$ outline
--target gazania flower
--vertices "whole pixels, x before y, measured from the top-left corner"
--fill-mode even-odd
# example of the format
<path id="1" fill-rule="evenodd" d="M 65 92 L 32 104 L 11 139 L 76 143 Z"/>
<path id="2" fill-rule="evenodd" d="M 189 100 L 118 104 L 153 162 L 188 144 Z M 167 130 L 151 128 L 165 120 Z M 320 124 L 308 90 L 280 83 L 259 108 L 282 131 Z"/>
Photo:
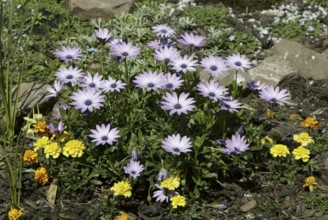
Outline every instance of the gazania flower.
<path id="1" fill-rule="evenodd" d="M 50 176 L 47 172 L 46 168 L 44 167 L 40 167 L 38 168 L 35 171 L 34 179 L 36 180 L 36 182 L 43 186 L 44 185 L 48 183 L 50 178 Z"/>
<path id="2" fill-rule="evenodd" d="M 243 71 L 244 71 L 251 68 L 251 63 L 249 59 L 244 55 L 236 54 L 229 56 L 226 59 L 227 65 L 232 69 Z"/>
<path id="3" fill-rule="evenodd" d="M 174 155 L 179 155 L 182 153 L 186 153 L 192 151 L 191 148 L 192 148 L 192 144 L 190 140 L 191 139 L 186 136 L 184 136 L 181 138 L 180 134 L 174 135 L 173 133 L 173 135 L 166 137 L 162 142 L 162 148 L 166 151 L 173 154 Z"/>
<path id="4" fill-rule="evenodd" d="M 61 50 L 56 49 L 56 51 L 54 53 L 55 56 L 66 63 L 70 62 L 70 61 L 82 59 L 83 57 L 82 55 L 79 47 L 72 47 L 68 46 L 66 47 L 62 46 L 61 49 Z"/>
<path id="5" fill-rule="evenodd" d="M 302 146 L 306 146 L 311 143 L 314 143 L 314 141 L 311 136 L 308 133 L 304 132 L 299 133 L 301 134 L 297 134 L 293 135 L 294 142 L 295 141 L 299 143 L 301 143 Z"/>
<path id="6" fill-rule="evenodd" d="M 294 149 L 292 153 L 295 157 L 296 160 L 302 159 L 303 162 L 308 162 L 310 157 L 310 150 L 309 150 L 302 146 L 297 147 L 299 148 Z"/>
<path id="7" fill-rule="evenodd" d="M 109 129 L 111 128 L 111 125 L 109 124 L 106 125 L 102 124 L 101 126 L 97 125 L 96 126 L 96 130 L 91 129 L 90 132 L 93 133 L 88 136 L 94 139 L 90 142 L 96 142 L 96 145 L 103 145 L 107 144 L 111 145 L 118 140 L 116 139 L 120 137 L 118 134 L 119 134 L 119 130 L 116 128 Z"/>
<path id="8" fill-rule="evenodd" d="M 153 31 L 157 36 L 166 38 L 170 37 L 175 34 L 175 30 L 171 28 L 165 24 L 158 24 L 160 25 L 156 25 L 152 27 Z"/>
<path id="9" fill-rule="evenodd" d="M 301 126 L 304 127 L 309 127 L 313 129 L 314 129 L 318 128 L 319 124 L 319 122 L 312 117 L 308 117 L 303 121 L 301 122 Z"/>
<path id="10" fill-rule="evenodd" d="M 49 86 L 48 85 L 47 90 L 50 94 L 46 96 L 45 95 L 45 99 L 47 99 L 53 97 L 58 97 L 60 94 L 64 86 L 64 84 L 58 80 L 55 80 L 54 83 L 54 87 Z"/>
<path id="11" fill-rule="evenodd" d="M 171 204 L 173 208 L 177 208 L 179 206 L 183 207 L 186 206 L 186 201 L 185 197 L 178 194 L 179 195 L 176 195 L 171 198 L 170 197 Z"/>
<path id="12" fill-rule="evenodd" d="M 66 84 L 69 83 L 71 83 L 73 86 L 79 83 L 80 79 L 83 77 L 83 73 L 82 70 L 81 70 L 76 67 L 70 66 L 69 68 L 63 67 L 58 70 L 55 75 L 56 75 L 57 79 Z"/>
<path id="13" fill-rule="evenodd" d="M 317 185 L 318 185 L 314 176 L 310 176 L 306 178 L 305 181 L 304 185 L 302 186 L 305 188 L 309 187 L 310 192 L 314 192 L 313 191 Z"/>
<path id="14" fill-rule="evenodd" d="M 181 115 L 181 113 L 186 114 L 194 109 L 195 105 L 193 105 L 195 102 L 194 98 L 188 98 L 189 94 L 190 93 L 181 93 L 181 95 L 179 96 L 174 92 L 171 94 L 167 92 L 163 99 L 166 100 L 161 102 L 162 106 L 162 109 L 169 111 L 170 111 L 169 114 L 172 115 L 175 113 L 176 113 L 179 115 Z"/>
<path id="15" fill-rule="evenodd" d="M 183 45 L 186 46 L 193 48 L 198 47 L 203 47 L 205 43 L 205 39 L 207 39 L 203 36 L 197 35 L 198 34 L 188 33 L 187 32 L 181 35 L 181 39 L 177 39 L 177 43 L 178 42 Z"/>
<path id="16" fill-rule="evenodd" d="M 233 153 L 234 153 L 238 154 L 247 150 L 248 150 L 249 144 L 247 144 L 247 140 L 246 140 L 245 136 L 240 137 L 239 133 L 236 133 L 236 135 L 232 135 L 231 139 L 227 139 L 225 142 L 225 147 L 224 152 L 229 155 Z"/>
<path id="17" fill-rule="evenodd" d="M 169 73 L 165 74 L 162 80 L 162 82 L 161 84 L 163 89 L 170 90 L 174 90 L 179 89 L 182 85 L 184 81 L 185 80 L 182 80 L 180 76 L 178 76 L 175 74 L 174 74 Z"/>
<path id="18" fill-rule="evenodd" d="M 137 161 L 131 160 L 130 161 L 127 165 L 123 167 L 126 174 L 128 174 L 135 179 L 139 176 L 140 176 L 140 173 L 144 170 L 144 166 L 139 163 L 141 162 Z"/>
<path id="19" fill-rule="evenodd" d="M 136 85 L 136 87 L 141 88 L 146 88 L 148 92 L 149 91 L 154 90 L 154 91 L 160 88 L 161 88 L 162 84 L 161 83 L 163 78 L 163 74 L 161 73 L 153 72 L 149 71 L 141 74 L 137 75 L 133 81 Z"/>
<path id="20" fill-rule="evenodd" d="M 200 93 L 202 96 L 207 97 L 215 101 L 222 100 L 228 92 L 228 89 L 223 86 L 220 86 L 218 82 L 213 80 L 212 80 L 208 82 L 206 81 L 197 85 L 197 89 Z"/>
<path id="21" fill-rule="evenodd" d="M 169 190 L 174 190 L 180 186 L 180 178 L 176 175 L 169 177 L 160 182 L 160 187 L 165 188 Z"/>
<path id="22" fill-rule="evenodd" d="M 100 28 L 96 30 L 95 30 L 93 34 L 101 43 L 105 43 L 109 42 L 110 38 L 112 37 L 112 33 L 106 28 Z"/>
<path id="23" fill-rule="evenodd" d="M 62 150 L 59 146 L 57 142 L 52 142 L 48 144 L 44 147 L 44 152 L 46 156 L 46 158 L 49 158 L 50 156 L 54 158 L 54 159 L 58 158 L 62 151 Z"/>
<path id="24" fill-rule="evenodd" d="M 111 53 L 113 56 L 117 56 L 123 59 L 128 58 L 136 57 L 136 56 L 140 54 L 140 48 L 135 46 L 133 46 L 132 42 L 120 42 L 122 43 L 113 44 L 111 47 Z"/>
<path id="25" fill-rule="evenodd" d="M 101 86 L 103 91 L 108 92 L 116 92 L 114 91 L 120 92 L 123 88 L 124 90 L 127 84 L 125 83 L 121 80 L 116 80 L 111 77 L 108 77 L 108 79 L 103 81 L 102 85 Z"/>
<path id="26" fill-rule="evenodd" d="M 275 145 L 270 148 L 270 154 L 274 157 L 286 157 L 289 153 L 290 155 L 290 152 L 286 145 L 281 144 L 277 144 Z"/>
<path id="27" fill-rule="evenodd" d="M 73 92 L 73 94 L 70 98 L 74 101 L 70 104 L 76 107 L 73 108 L 77 109 L 81 109 L 81 111 L 82 113 L 86 111 L 87 110 L 91 112 L 93 112 L 94 109 L 100 109 L 103 105 L 104 100 L 105 102 L 104 96 L 101 91 L 95 91 L 97 90 L 86 88 L 88 89 L 80 90 L 76 91 L 78 92 Z"/>
<path id="28" fill-rule="evenodd" d="M 131 197 L 132 193 L 131 191 L 132 189 L 131 185 L 126 181 L 120 181 L 120 182 L 113 184 L 115 185 L 110 188 L 111 189 L 109 190 L 114 192 L 114 196 L 122 196 L 127 197 L 125 198 Z"/>
<path id="29" fill-rule="evenodd" d="M 8 213 L 8 219 L 11 220 L 17 220 L 24 214 L 24 210 L 23 208 L 17 209 L 15 208 L 11 208 Z"/>
<path id="30" fill-rule="evenodd" d="M 220 108 L 220 110 L 226 110 L 232 113 L 233 112 L 238 112 L 238 109 L 242 108 L 243 106 L 244 105 L 237 100 L 232 100 L 232 97 L 230 97 L 222 99 L 222 104 Z"/>
<path id="31" fill-rule="evenodd" d="M 268 86 L 267 84 L 263 83 L 259 82 L 261 81 L 256 81 L 256 82 L 252 80 L 248 81 L 246 85 L 248 89 L 250 89 L 252 91 L 257 92 L 255 91 L 260 91 L 264 88 Z"/>
<path id="32" fill-rule="evenodd" d="M 193 60 L 193 57 L 189 57 L 186 55 L 183 57 L 179 57 L 174 60 L 171 63 L 170 61 L 170 65 L 172 65 L 174 70 L 177 72 L 181 72 L 186 73 L 187 71 L 192 72 L 196 71 L 196 68 L 194 67 L 198 66 L 197 61 L 198 60 Z"/>
<path id="33" fill-rule="evenodd" d="M 87 73 L 82 80 L 81 85 L 81 87 L 86 88 L 88 88 L 98 90 L 102 87 L 103 80 L 102 79 L 103 76 L 96 73 L 93 77 L 90 72 L 87 72 Z"/>
<path id="34" fill-rule="evenodd" d="M 280 88 L 278 87 L 274 88 L 273 86 L 269 85 L 265 87 L 260 91 L 259 96 L 261 99 L 266 101 L 272 104 L 276 104 L 282 106 L 284 106 L 284 101 L 291 99 L 289 92 L 285 89 L 280 90 Z"/>
<path id="35" fill-rule="evenodd" d="M 216 56 L 211 56 L 203 58 L 200 62 L 200 66 L 203 67 L 203 70 L 208 73 L 212 75 L 214 77 L 222 76 L 224 73 L 224 72 L 229 70 L 223 58 Z"/>
<path id="36" fill-rule="evenodd" d="M 180 57 L 180 53 L 175 47 L 171 47 L 165 46 L 161 48 L 158 48 L 160 49 L 154 51 L 154 57 L 156 60 L 163 61 L 167 63 L 174 61 L 176 58 Z"/>
<path id="37" fill-rule="evenodd" d="M 153 198 L 157 199 L 156 200 L 156 202 L 161 202 L 161 203 L 165 201 L 168 202 L 169 200 L 169 190 L 165 189 L 161 187 L 157 184 L 155 184 L 155 187 L 159 190 L 154 191 L 153 195 Z"/>
<path id="38" fill-rule="evenodd" d="M 77 157 L 81 157 L 83 155 L 83 151 L 84 151 L 86 147 L 85 146 L 81 141 L 75 140 L 71 140 L 67 142 L 63 148 L 63 155 L 65 155 L 67 157 L 72 156 L 73 158 Z"/>
<path id="39" fill-rule="evenodd" d="M 24 151 L 23 160 L 26 164 L 27 162 L 31 165 L 37 161 L 38 159 L 38 155 L 35 151 L 27 149 L 27 150 Z"/>

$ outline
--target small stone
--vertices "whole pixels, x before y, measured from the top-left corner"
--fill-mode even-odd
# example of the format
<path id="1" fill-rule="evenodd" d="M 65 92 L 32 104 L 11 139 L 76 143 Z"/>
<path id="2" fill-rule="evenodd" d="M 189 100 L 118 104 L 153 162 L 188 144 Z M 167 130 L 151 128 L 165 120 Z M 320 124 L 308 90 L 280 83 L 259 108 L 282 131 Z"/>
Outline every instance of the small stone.
<path id="1" fill-rule="evenodd" d="M 247 212 L 256 207 L 257 203 L 256 200 L 250 200 L 250 201 L 246 203 L 240 207 L 240 210 L 244 212 Z"/>

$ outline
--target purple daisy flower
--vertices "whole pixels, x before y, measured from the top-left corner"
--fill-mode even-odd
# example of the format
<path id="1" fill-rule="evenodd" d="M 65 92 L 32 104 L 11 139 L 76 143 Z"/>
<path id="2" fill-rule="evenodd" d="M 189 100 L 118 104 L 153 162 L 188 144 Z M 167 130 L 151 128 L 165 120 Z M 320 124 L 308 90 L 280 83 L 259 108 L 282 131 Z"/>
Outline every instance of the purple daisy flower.
<path id="1" fill-rule="evenodd" d="M 179 89 L 182 85 L 184 81 L 185 80 L 182 80 L 180 76 L 178 76 L 175 74 L 168 73 L 166 74 L 165 74 L 163 79 L 162 82 L 162 88 L 168 90 L 172 90 Z"/>
<path id="2" fill-rule="evenodd" d="M 191 148 L 192 148 L 192 144 L 190 141 L 190 137 L 189 139 L 186 135 L 181 138 L 180 134 L 174 135 L 174 134 L 172 135 L 167 137 L 162 141 L 162 145 L 161 147 L 166 151 L 173 154 L 174 155 L 179 155 L 182 153 L 186 153 L 192 151 Z"/>
<path id="3" fill-rule="evenodd" d="M 249 143 L 248 145 L 245 136 L 240 137 L 239 133 L 236 133 L 236 135 L 232 135 L 231 139 L 227 139 L 225 145 L 224 153 L 228 154 L 229 156 L 231 153 L 235 153 L 238 154 L 247 150 L 248 150 Z"/>
<path id="4" fill-rule="evenodd" d="M 87 75 L 84 76 L 84 79 L 82 79 L 82 84 L 80 86 L 84 88 L 88 88 L 98 90 L 103 87 L 102 86 L 103 81 L 102 78 L 103 76 L 96 73 L 93 77 L 90 72 L 87 72 Z"/>
<path id="5" fill-rule="evenodd" d="M 77 109 L 81 109 L 81 111 L 82 113 L 86 111 L 87 110 L 91 112 L 93 112 L 94 108 L 96 109 L 100 109 L 103 105 L 104 100 L 105 102 L 104 96 L 101 91 L 97 91 L 93 89 L 87 88 L 86 89 L 80 90 L 76 91 L 78 92 L 73 92 L 73 94 L 70 98 L 74 101 L 70 104 L 76 107 L 73 108 Z"/>
<path id="6" fill-rule="evenodd" d="M 140 48 L 135 46 L 133 46 L 132 42 L 119 42 L 121 43 L 112 44 L 111 47 L 111 53 L 113 56 L 117 56 L 123 59 L 126 58 L 131 58 L 137 56 L 139 53 L 140 55 Z"/>
<path id="7" fill-rule="evenodd" d="M 169 27 L 168 25 L 164 24 L 158 24 L 160 25 L 156 25 L 152 27 L 153 33 L 155 33 L 157 36 L 165 38 L 168 38 L 175 34 L 175 30 Z"/>
<path id="8" fill-rule="evenodd" d="M 69 107 L 66 103 L 62 102 L 60 102 L 56 104 L 55 105 L 53 108 L 54 118 L 55 120 L 59 120 L 61 117 L 60 112 L 61 108 L 63 110 L 67 110 Z"/>
<path id="9" fill-rule="evenodd" d="M 124 167 L 123 167 L 126 174 L 128 174 L 135 179 L 139 176 L 140 176 L 140 173 L 144 170 L 144 166 L 139 164 L 141 163 L 138 161 L 130 160 L 130 162 Z"/>
<path id="10" fill-rule="evenodd" d="M 243 107 L 243 104 L 239 102 L 237 101 L 239 100 L 232 100 L 232 97 L 228 98 L 222 100 L 222 104 L 220 108 L 220 110 L 226 110 L 230 112 L 238 112 L 237 108 L 238 109 L 239 109 Z"/>
<path id="11" fill-rule="evenodd" d="M 110 77 L 108 77 L 108 80 L 104 80 L 101 86 L 103 91 L 108 92 L 116 92 L 114 91 L 120 92 L 120 90 L 125 88 L 127 84 L 125 83 L 121 80 L 116 80 Z"/>
<path id="12" fill-rule="evenodd" d="M 266 101 L 272 104 L 276 104 L 280 106 L 284 106 L 284 105 L 283 101 L 290 100 L 291 98 L 289 93 L 288 90 L 284 89 L 280 90 L 281 89 L 277 86 L 276 88 L 272 87 L 274 86 L 268 85 L 260 91 L 259 96 L 261 99 Z"/>
<path id="13" fill-rule="evenodd" d="M 79 47 L 74 47 L 66 46 L 68 47 L 61 46 L 61 50 L 57 49 L 56 50 L 54 53 L 55 56 L 66 63 L 70 62 L 70 61 L 82 59 L 83 57 L 81 53 L 81 51 Z"/>
<path id="14" fill-rule="evenodd" d="M 109 42 L 111 37 L 112 37 L 112 33 L 106 28 L 100 28 L 96 30 L 95 30 L 93 34 L 101 43 L 105 43 Z"/>
<path id="15" fill-rule="evenodd" d="M 216 56 L 208 56 L 210 57 L 206 57 L 201 60 L 200 65 L 203 69 L 204 71 L 209 73 L 214 77 L 222 76 L 225 71 L 229 70 L 223 58 Z"/>
<path id="16" fill-rule="evenodd" d="M 187 33 L 187 32 L 181 35 L 181 39 L 177 39 L 177 43 L 178 42 L 183 45 L 193 48 L 198 47 L 203 47 L 205 43 L 205 39 L 207 39 L 203 36 L 191 33 Z"/>
<path id="17" fill-rule="evenodd" d="M 47 99 L 53 97 L 55 98 L 59 96 L 61 92 L 64 87 L 64 84 L 58 80 L 55 80 L 54 83 L 54 87 L 49 86 L 48 85 L 47 90 L 50 94 L 46 96 L 45 95 L 45 99 Z"/>
<path id="18" fill-rule="evenodd" d="M 155 50 L 158 50 L 166 46 L 169 47 L 174 47 L 174 43 L 171 41 L 167 39 L 158 39 L 151 41 L 147 43 L 147 46 Z"/>
<path id="19" fill-rule="evenodd" d="M 156 199 L 156 202 L 161 202 L 161 203 L 165 201 L 168 202 L 169 200 L 169 190 L 165 189 L 164 189 L 157 184 L 155 184 L 155 187 L 159 190 L 154 191 L 153 196 L 154 199 Z"/>
<path id="20" fill-rule="evenodd" d="M 139 152 L 137 150 L 133 150 L 131 153 L 131 160 L 136 161 L 137 161 L 139 156 Z"/>
<path id="21" fill-rule="evenodd" d="M 225 94 L 226 96 L 228 93 L 228 89 L 223 86 L 220 86 L 219 83 L 213 80 L 212 80 L 208 82 L 204 82 L 197 85 L 197 89 L 200 93 L 202 96 L 207 97 L 215 101 L 221 100 L 225 98 Z"/>
<path id="22" fill-rule="evenodd" d="M 259 82 L 261 81 L 256 81 L 256 82 L 252 80 L 248 81 L 246 84 L 247 88 L 251 90 L 252 91 L 260 91 L 264 88 L 268 86 L 267 84 L 263 83 Z"/>
<path id="23" fill-rule="evenodd" d="M 136 85 L 136 87 L 142 88 L 146 88 L 148 92 L 149 91 L 154 90 L 154 91 L 160 88 L 161 88 L 162 84 L 163 75 L 164 74 L 155 72 L 147 71 L 149 72 L 145 72 L 142 74 L 137 75 L 133 81 Z"/>
<path id="24" fill-rule="evenodd" d="M 154 57 L 156 60 L 163 61 L 167 63 L 171 62 L 177 58 L 180 57 L 180 53 L 176 48 L 172 47 L 165 46 L 165 47 L 159 49 L 154 51 Z"/>
<path id="25" fill-rule="evenodd" d="M 160 181 L 161 181 L 169 177 L 169 172 L 165 170 L 161 170 L 163 171 L 160 171 L 156 177 L 157 180 Z"/>
<path id="26" fill-rule="evenodd" d="M 65 122 L 60 121 L 57 126 L 55 124 L 51 123 L 49 124 L 48 128 L 54 133 L 61 134 L 66 128 L 65 124 L 63 123 Z"/>
<path id="27" fill-rule="evenodd" d="M 101 124 L 101 126 L 97 125 L 96 126 L 96 130 L 92 129 L 91 128 L 90 132 L 93 133 L 88 136 L 94 139 L 90 142 L 96 142 L 96 146 L 108 144 L 111 145 L 118 140 L 116 139 L 120 137 L 118 134 L 119 134 L 119 130 L 116 128 L 112 128 L 111 130 L 111 126 L 110 124 L 104 125 L 106 124 Z"/>
<path id="28" fill-rule="evenodd" d="M 170 111 L 169 114 L 172 115 L 175 113 L 176 113 L 179 115 L 181 115 L 181 113 L 187 114 L 189 112 L 187 111 L 191 111 L 194 109 L 195 105 L 193 105 L 195 102 L 194 98 L 188 98 L 189 94 L 190 93 L 181 93 L 181 95 L 179 97 L 176 92 L 173 92 L 172 96 L 171 94 L 167 92 L 165 97 L 164 95 L 163 99 L 166 100 L 161 102 L 162 106 L 162 109 L 169 111 Z"/>
<path id="29" fill-rule="evenodd" d="M 63 67 L 58 70 L 55 75 L 56 75 L 57 79 L 66 84 L 69 83 L 73 84 L 71 85 L 73 86 L 79 83 L 81 78 L 83 77 L 83 73 L 82 70 L 81 70 L 76 67 L 70 66 L 69 68 Z"/>
<path id="30" fill-rule="evenodd" d="M 197 61 L 198 60 L 193 60 L 193 57 L 189 57 L 186 55 L 183 57 L 179 57 L 174 60 L 169 64 L 172 65 L 174 70 L 177 72 L 181 72 L 186 73 L 187 71 L 192 72 L 196 71 L 196 68 L 194 67 L 198 66 Z"/>
<path id="31" fill-rule="evenodd" d="M 226 59 L 226 61 L 229 67 L 232 69 L 243 71 L 244 71 L 251 68 L 251 63 L 249 59 L 244 55 L 236 54 L 229 56 Z"/>

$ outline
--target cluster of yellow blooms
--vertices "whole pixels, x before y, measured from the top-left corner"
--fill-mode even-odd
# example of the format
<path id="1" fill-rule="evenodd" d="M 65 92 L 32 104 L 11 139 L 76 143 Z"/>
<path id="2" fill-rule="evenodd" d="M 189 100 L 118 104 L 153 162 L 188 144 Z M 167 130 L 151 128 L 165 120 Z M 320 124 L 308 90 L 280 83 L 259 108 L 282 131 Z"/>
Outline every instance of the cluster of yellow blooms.
<path id="1" fill-rule="evenodd" d="M 303 121 L 301 122 L 301 126 L 305 127 L 309 127 L 313 129 L 315 129 L 319 127 L 319 122 L 313 118 L 312 117 L 308 117 Z"/>
<path id="2" fill-rule="evenodd" d="M 310 176 L 305 179 L 305 183 L 304 183 L 303 187 L 306 188 L 308 187 L 310 191 L 310 192 L 314 192 L 313 191 L 317 185 L 318 185 L 314 176 Z"/>
<path id="3" fill-rule="evenodd" d="M 11 220 L 17 220 L 24 214 L 24 210 L 23 208 L 17 209 L 15 208 L 11 208 L 8 213 L 8 219 Z"/>
<path id="4" fill-rule="evenodd" d="M 169 190 L 173 190 L 177 189 L 180 185 L 180 179 L 178 175 L 174 175 L 167 178 L 166 178 L 160 182 L 160 187 L 165 188 Z M 183 207 L 186 206 L 186 199 L 185 197 L 178 194 L 176 194 L 170 198 L 171 204 L 173 208 L 177 208 L 179 206 Z"/>

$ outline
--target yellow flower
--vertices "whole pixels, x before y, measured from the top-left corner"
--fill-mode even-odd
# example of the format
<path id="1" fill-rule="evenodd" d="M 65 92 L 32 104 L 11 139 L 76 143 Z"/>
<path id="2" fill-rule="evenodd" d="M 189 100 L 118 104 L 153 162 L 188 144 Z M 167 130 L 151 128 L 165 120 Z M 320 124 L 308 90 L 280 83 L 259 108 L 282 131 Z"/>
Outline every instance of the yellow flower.
<path id="1" fill-rule="evenodd" d="M 46 129 L 46 121 L 40 120 L 42 121 L 37 121 L 33 126 L 36 132 L 40 133 L 44 133 Z"/>
<path id="2" fill-rule="evenodd" d="M 303 186 L 304 188 L 309 187 L 309 190 L 312 192 L 317 185 L 317 184 L 316 180 L 314 176 L 310 176 L 306 178 L 305 181 L 304 185 Z"/>
<path id="3" fill-rule="evenodd" d="M 277 145 L 272 146 L 270 150 L 270 154 L 274 157 L 285 157 L 290 153 L 289 150 L 286 145 L 279 144 L 275 144 Z"/>
<path id="4" fill-rule="evenodd" d="M 161 181 L 160 185 L 162 188 L 166 188 L 170 190 L 173 190 L 179 187 L 180 183 L 180 178 L 177 176 L 172 176 L 167 178 L 162 181 Z"/>
<path id="5" fill-rule="evenodd" d="M 120 181 L 120 182 L 113 184 L 115 185 L 110 188 L 111 189 L 109 190 L 114 192 L 114 196 L 119 196 L 121 195 L 125 197 L 131 197 L 132 193 L 131 192 L 132 188 L 130 184 L 126 181 Z"/>
<path id="6" fill-rule="evenodd" d="M 292 153 L 295 157 L 296 160 L 302 159 L 303 162 L 308 162 L 308 161 L 310 157 L 310 150 L 309 150 L 302 146 L 297 147 L 299 148 L 294 149 Z"/>
<path id="7" fill-rule="evenodd" d="M 14 208 L 11 208 L 8 213 L 8 219 L 11 220 L 17 220 L 23 215 L 24 209 L 22 208 L 18 209 Z"/>
<path id="8" fill-rule="evenodd" d="M 173 208 L 177 208 L 178 206 L 182 206 L 182 207 L 186 206 L 186 201 L 185 197 L 182 196 L 178 194 L 179 195 L 176 195 L 171 198 L 170 197 L 171 204 Z"/>
<path id="9" fill-rule="evenodd" d="M 36 151 L 45 147 L 49 142 L 49 138 L 46 136 L 44 136 L 42 137 L 38 139 L 37 140 L 35 144 L 34 142 L 34 151 Z"/>
<path id="10" fill-rule="evenodd" d="M 274 119 L 275 113 L 272 111 L 267 111 L 266 114 L 267 114 L 267 118 L 270 119 Z"/>
<path id="11" fill-rule="evenodd" d="M 115 217 L 114 220 L 127 220 L 132 219 L 128 217 L 130 216 L 124 212 L 120 212 L 120 215 Z"/>
<path id="12" fill-rule="evenodd" d="M 48 183 L 50 178 L 50 176 L 47 172 L 45 167 L 40 167 L 35 171 L 35 175 L 34 178 L 39 184 L 43 186 L 44 185 Z"/>
<path id="13" fill-rule="evenodd" d="M 62 150 L 59 146 L 57 142 L 54 142 L 50 143 L 44 147 L 44 153 L 46 154 L 46 158 L 50 158 L 48 157 L 51 156 L 55 159 L 59 157 L 59 156 L 62 151 Z"/>
<path id="14" fill-rule="evenodd" d="M 319 124 L 318 121 L 311 117 L 307 117 L 304 121 L 301 122 L 301 126 L 306 127 L 312 127 L 310 128 L 314 129 L 318 128 Z"/>
<path id="15" fill-rule="evenodd" d="M 269 142 L 271 145 L 273 142 L 272 138 L 271 138 L 268 136 L 267 136 L 262 139 L 261 140 L 261 144 L 263 145 L 267 142 Z"/>
<path id="16" fill-rule="evenodd" d="M 315 143 L 314 142 L 312 138 L 308 133 L 304 132 L 301 132 L 303 133 L 293 135 L 294 142 L 295 141 L 299 143 L 301 143 L 302 146 L 306 146 L 311 143 Z"/>
<path id="17" fill-rule="evenodd" d="M 75 140 L 71 140 L 66 143 L 63 149 L 63 154 L 67 157 L 71 156 L 75 158 L 76 157 L 81 157 L 83 155 L 83 151 L 86 147 L 85 146 L 81 141 Z"/>
<path id="18" fill-rule="evenodd" d="M 289 120 L 293 121 L 297 119 L 298 118 L 298 114 L 291 114 L 290 113 Z"/>
<path id="19" fill-rule="evenodd" d="M 25 150 L 23 157 L 23 161 L 26 163 L 27 162 L 31 164 L 32 164 L 37 161 L 38 154 L 35 151 L 31 150 L 27 149 L 29 150 Z"/>

